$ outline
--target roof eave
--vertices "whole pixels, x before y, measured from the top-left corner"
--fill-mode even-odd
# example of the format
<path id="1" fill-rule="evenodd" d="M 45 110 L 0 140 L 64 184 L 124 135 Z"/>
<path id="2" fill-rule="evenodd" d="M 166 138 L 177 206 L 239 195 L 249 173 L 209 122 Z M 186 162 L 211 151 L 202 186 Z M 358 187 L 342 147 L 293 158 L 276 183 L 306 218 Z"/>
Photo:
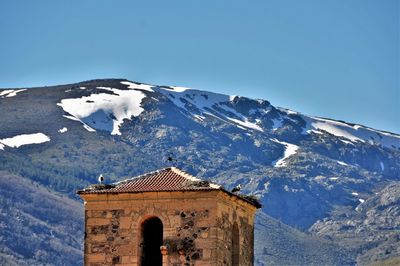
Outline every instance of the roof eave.
<path id="1" fill-rule="evenodd" d="M 199 189 L 193 189 L 171 190 L 157 190 L 135 191 L 126 191 L 122 192 L 105 190 L 103 191 L 78 190 L 77 190 L 76 194 L 81 195 L 90 195 L 97 194 L 95 195 L 110 194 L 114 195 L 117 194 L 135 194 L 151 192 L 190 192 L 211 191 L 218 191 L 218 190 L 226 193 L 231 196 L 233 196 L 252 205 L 257 208 L 257 209 L 262 208 L 262 204 L 257 201 L 252 201 L 240 195 L 233 193 L 222 188 L 217 189 L 213 188 L 203 188 Z"/>

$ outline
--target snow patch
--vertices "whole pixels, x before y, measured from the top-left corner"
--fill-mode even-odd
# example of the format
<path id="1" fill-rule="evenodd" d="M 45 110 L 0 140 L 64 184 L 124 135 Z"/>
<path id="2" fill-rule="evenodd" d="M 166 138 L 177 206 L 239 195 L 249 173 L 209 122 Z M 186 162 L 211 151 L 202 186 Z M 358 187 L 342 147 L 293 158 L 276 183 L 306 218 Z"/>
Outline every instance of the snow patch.
<path id="1" fill-rule="evenodd" d="M 230 102 L 234 101 L 234 99 L 238 96 L 236 95 L 230 95 L 229 97 L 229 101 L 232 101 Z"/>
<path id="2" fill-rule="evenodd" d="M 304 132 L 302 132 L 303 134 L 306 133 L 311 134 L 312 133 L 320 135 L 324 134 L 323 133 L 323 132 L 315 130 L 308 130 Z"/>
<path id="3" fill-rule="evenodd" d="M 248 121 L 245 119 L 245 121 L 243 121 L 236 119 L 228 117 L 225 117 L 229 120 L 238 124 L 242 126 L 242 128 L 243 130 L 243 127 L 253 129 L 258 131 L 263 132 L 263 129 L 254 123 L 252 123 Z"/>
<path id="4" fill-rule="evenodd" d="M 323 130 L 336 136 L 343 137 L 350 140 L 351 141 L 359 141 L 363 142 L 365 141 L 355 136 L 338 123 L 329 123 L 325 121 L 315 121 L 317 122 L 312 122 L 312 127 L 318 130 Z"/>
<path id="5" fill-rule="evenodd" d="M 58 130 L 59 133 L 63 133 L 67 132 L 68 129 L 65 127 L 62 128 Z"/>
<path id="6" fill-rule="evenodd" d="M 11 89 L 13 90 L 4 90 L 0 91 L 0 96 L 1 98 L 8 97 L 12 97 L 16 96 L 19 92 L 25 91 L 28 89 L 23 89 L 15 90 Z"/>
<path id="7" fill-rule="evenodd" d="M 311 117 L 301 116 L 307 123 L 306 127 L 303 130 L 303 134 L 308 133 L 315 132 L 313 133 L 325 131 L 335 136 L 346 139 L 347 140 L 339 139 L 343 142 L 347 144 L 353 144 L 356 142 L 368 142 L 373 145 L 381 145 L 385 147 L 392 148 L 400 148 L 400 135 L 390 133 L 381 131 L 359 125 L 354 125 L 348 124 L 344 122 L 321 118 L 315 117 Z"/>
<path id="8" fill-rule="evenodd" d="M 163 91 L 164 90 L 180 93 L 187 91 L 185 90 L 190 90 L 189 88 L 176 86 L 172 86 L 168 87 L 162 87 Z"/>
<path id="9" fill-rule="evenodd" d="M 80 121 L 80 120 L 73 116 L 68 115 L 64 115 L 62 116 L 68 119 L 76 121 Z"/>
<path id="10" fill-rule="evenodd" d="M 202 121 L 206 118 L 204 116 L 198 115 L 197 114 L 193 115 L 195 118 L 201 121 Z"/>
<path id="11" fill-rule="evenodd" d="M 96 130 L 87 125 L 83 123 L 83 126 L 87 131 L 91 132 L 95 132 Z"/>
<path id="12" fill-rule="evenodd" d="M 235 116 L 241 119 L 241 120 L 227 116 L 227 115 L 220 113 L 219 114 L 230 121 L 234 122 L 246 128 L 244 129 L 245 131 L 246 129 L 247 128 L 257 130 L 257 131 L 264 132 L 264 130 L 258 125 L 256 124 L 262 122 L 258 119 L 255 119 L 256 123 L 250 122 L 247 117 L 246 117 L 239 113 L 235 110 L 223 104 L 219 104 L 218 107 L 226 111 L 227 112 L 231 113 Z"/>
<path id="13" fill-rule="evenodd" d="M 236 125 L 236 127 L 242 129 L 242 130 L 246 130 L 248 129 L 239 125 Z M 239 138 L 234 138 L 237 139 Z"/>
<path id="14" fill-rule="evenodd" d="M 147 91 L 152 92 L 154 92 L 154 90 L 150 88 L 153 86 L 144 84 L 137 83 L 126 81 L 122 81 L 121 84 L 126 85 L 127 85 L 129 89 L 135 89 Z"/>
<path id="15" fill-rule="evenodd" d="M 353 145 L 355 144 L 350 141 L 345 140 L 341 139 L 340 140 L 340 141 L 346 144 Z M 321 132 L 321 134 L 322 134 L 322 133 Z"/>
<path id="16" fill-rule="evenodd" d="M 85 96 L 78 98 L 63 99 L 57 105 L 70 115 L 64 115 L 64 117 L 81 122 L 86 130 L 93 132 L 95 129 L 109 131 L 113 135 L 121 135 L 120 127 L 124 119 L 131 119 L 132 116 L 138 116 L 144 110 L 141 106 L 142 99 L 146 97 L 144 93 L 133 89 L 129 90 L 121 90 L 113 88 L 103 87 L 98 87 L 98 88 L 111 92 L 111 94 L 101 92 L 101 93 L 92 94 L 89 96 Z"/>
<path id="17" fill-rule="evenodd" d="M 183 92 L 189 89 L 190 88 L 175 86 L 170 87 L 175 91 L 178 92 Z"/>
<path id="18" fill-rule="evenodd" d="M 4 149 L 4 145 L 12 148 L 19 148 L 20 146 L 32 144 L 38 144 L 50 141 L 50 138 L 46 135 L 42 133 L 36 133 L 32 134 L 24 134 L 15 136 L 10 138 L 0 139 L 1 149 Z"/>
<path id="19" fill-rule="evenodd" d="M 225 122 L 231 122 L 235 123 L 237 127 L 245 130 L 250 129 L 263 132 L 263 129 L 255 123 L 251 122 L 249 118 L 239 113 L 228 105 L 236 96 L 231 96 L 215 93 L 202 91 L 179 87 L 172 87 L 172 89 L 167 87 L 157 87 L 158 91 L 168 97 L 176 106 L 185 110 L 193 116 L 197 118 L 202 115 L 207 114 L 217 118 Z"/>
<path id="20" fill-rule="evenodd" d="M 272 161 L 272 166 L 277 167 L 281 167 L 286 166 L 286 162 L 285 160 L 296 153 L 299 147 L 299 146 L 289 143 L 277 140 L 278 139 L 270 139 L 273 141 L 277 143 L 281 144 L 285 146 L 285 149 L 283 157 L 273 162 Z"/>
<path id="21" fill-rule="evenodd" d="M 294 111 L 284 108 L 278 107 L 277 109 L 283 112 L 284 112 L 289 115 L 295 115 L 299 114 L 298 112 Z"/>

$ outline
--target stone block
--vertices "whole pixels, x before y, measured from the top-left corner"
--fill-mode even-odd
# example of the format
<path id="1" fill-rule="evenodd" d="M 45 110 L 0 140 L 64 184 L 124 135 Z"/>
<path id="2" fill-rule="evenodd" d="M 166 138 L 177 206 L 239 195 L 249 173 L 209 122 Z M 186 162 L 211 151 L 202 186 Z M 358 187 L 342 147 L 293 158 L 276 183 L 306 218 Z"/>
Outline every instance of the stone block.
<path id="1" fill-rule="evenodd" d="M 212 251 L 211 247 L 206 247 L 208 248 L 203 248 L 203 258 L 204 260 L 212 258 L 211 257 L 211 251 Z"/>
<path id="2" fill-rule="evenodd" d="M 200 239 L 196 240 L 196 246 L 201 249 L 215 249 L 217 245 L 216 241 L 213 239 Z"/>
<path id="3" fill-rule="evenodd" d="M 123 229 L 129 229 L 132 225 L 132 217 L 121 217 L 119 221 L 120 223 L 120 228 Z"/>
<path id="4" fill-rule="evenodd" d="M 122 245 L 118 246 L 117 250 L 119 255 L 124 256 L 126 256 L 131 255 L 134 247 L 128 244 L 124 244 L 126 245 Z"/>
<path id="5" fill-rule="evenodd" d="M 88 241 L 97 242 L 103 242 L 107 240 L 107 238 L 106 234 L 89 234 L 88 239 Z"/>
<path id="6" fill-rule="evenodd" d="M 94 226 L 105 225 L 110 224 L 111 220 L 106 218 L 88 218 L 86 222 L 86 225 L 89 226 Z"/>
<path id="7" fill-rule="evenodd" d="M 199 219 L 196 221 L 196 225 L 199 227 L 206 227 L 215 226 L 216 224 L 216 219 L 212 217 L 206 217 Z"/>
<path id="8" fill-rule="evenodd" d="M 200 261 L 196 261 L 195 266 L 206 266 L 215 265 L 215 264 L 214 260 L 202 260 Z"/>
<path id="9" fill-rule="evenodd" d="M 85 261 L 88 263 L 105 262 L 106 262 L 106 257 L 104 253 L 100 253 L 98 254 L 89 254 L 85 255 Z"/>
<path id="10" fill-rule="evenodd" d="M 215 238 L 217 238 L 218 232 L 218 228 L 214 227 L 211 227 L 208 231 L 209 234 L 208 237 Z"/>
<path id="11" fill-rule="evenodd" d="M 124 264 L 131 264 L 132 262 L 132 256 L 122 256 L 121 259 L 121 263 Z"/>

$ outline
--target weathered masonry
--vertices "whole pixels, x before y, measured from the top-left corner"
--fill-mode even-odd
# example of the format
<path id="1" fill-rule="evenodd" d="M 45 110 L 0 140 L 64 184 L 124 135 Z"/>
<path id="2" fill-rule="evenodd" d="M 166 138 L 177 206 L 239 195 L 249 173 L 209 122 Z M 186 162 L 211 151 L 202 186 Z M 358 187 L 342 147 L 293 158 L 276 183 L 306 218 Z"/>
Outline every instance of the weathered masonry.
<path id="1" fill-rule="evenodd" d="M 135 265 L 148 266 L 169 265 L 173 266 L 182 265 L 253 265 L 253 247 L 254 217 L 256 210 L 260 207 L 259 203 L 246 197 L 231 193 L 219 186 L 196 178 L 176 168 L 168 168 L 110 185 L 101 184 L 92 186 L 77 192 L 85 201 L 85 232 L 84 259 L 85 265 Z"/>

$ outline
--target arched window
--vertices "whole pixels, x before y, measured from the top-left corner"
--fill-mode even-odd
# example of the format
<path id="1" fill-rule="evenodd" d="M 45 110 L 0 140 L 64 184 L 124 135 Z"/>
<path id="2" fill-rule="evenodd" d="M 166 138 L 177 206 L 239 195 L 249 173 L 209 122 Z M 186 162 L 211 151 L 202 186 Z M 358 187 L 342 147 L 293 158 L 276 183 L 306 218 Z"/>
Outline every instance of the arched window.
<path id="1" fill-rule="evenodd" d="M 232 266 L 239 266 L 240 250 L 240 245 L 239 228 L 237 223 L 235 222 L 232 228 L 232 237 L 231 241 L 232 241 L 231 245 L 232 249 L 232 255 L 231 253 L 232 259 Z"/>
<path id="2" fill-rule="evenodd" d="M 156 217 L 152 217 L 145 220 L 141 225 L 141 238 L 140 245 L 141 261 L 140 266 L 162 266 L 162 257 L 160 247 L 163 243 L 163 225 L 160 219 Z"/>

